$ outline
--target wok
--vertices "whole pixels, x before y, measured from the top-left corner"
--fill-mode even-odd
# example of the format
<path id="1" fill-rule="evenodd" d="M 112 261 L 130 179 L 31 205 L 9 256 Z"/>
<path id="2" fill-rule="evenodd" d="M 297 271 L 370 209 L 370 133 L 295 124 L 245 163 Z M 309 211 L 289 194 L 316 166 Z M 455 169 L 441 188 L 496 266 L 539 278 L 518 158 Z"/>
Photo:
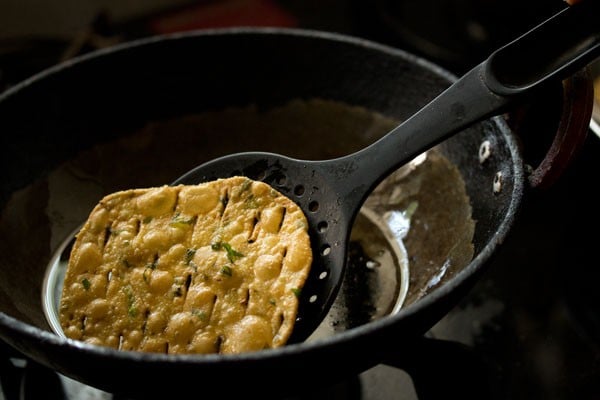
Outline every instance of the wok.
<path id="1" fill-rule="evenodd" d="M 359 115 L 366 109 L 395 120 L 406 119 L 450 84 L 456 77 L 443 69 L 407 52 L 356 38 L 322 32 L 266 28 L 204 31 L 150 38 L 110 48 L 53 67 L 0 95 L 0 145 L 3 180 L 0 197 L 2 241 L 0 253 L 0 338 L 26 356 L 65 375 L 95 387 L 129 397 L 160 397 L 218 391 L 221 396 L 285 397 L 305 389 L 327 385 L 391 359 L 416 358 L 410 346 L 453 307 L 478 279 L 517 218 L 523 197 L 531 182 L 542 187 L 556 179 L 575 153 L 587 131 L 591 110 L 591 83 L 583 71 L 558 86 L 550 86 L 508 118 L 492 118 L 474 126 L 438 145 L 439 151 L 461 172 L 475 222 L 472 261 L 423 296 L 416 296 L 395 313 L 318 340 L 290 344 L 282 348 L 237 355 L 172 355 L 123 352 L 69 340 L 53 332 L 44 313 L 41 297 L 48 263 L 97 198 L 113 190 L 170 183 L 194 166 L 228 152 L 251 150 L 276 151 L 293 156 L 317 159 L 348 153 L 374 141 L 378 134 L 367 130 L 356 136 L 341 130 L 344 115 L 325 115 L 314 124 L 325 124 L 322 131 L 283 137 L 260 128 L 245 132 L 243 120 L 236 131 L 221 132 L 218 125 L 197 135 L 185 117 L 177 127 L 182 131 L 192 131 L 193 143 L 180 144 L 178 134 L 155 130 L 158 124 L 184 116 L 250 107 L 259 114 L 298 100 L 323 99 L 352 106 Z M 536 143 L 548 140 L 550 151 L 533 161 L 541 166 L 527 174 L 521 144 L 526 142 L 515 134 L 519 127 L 533 124 L 540 136 Z M 147 141 L 126 141 L 131 134 L 142 130 L 151 135 L 159 131 L 165 144 L 151 154 L 144 151 Z M 56 183 L 56 173 L 66 161 L 74 159 L 86 165 L 85 173 Z M 69 206 L 59 215 L 52 214 L 57 192 Z M 116 142 L 120 144 L 102 157 L 92 149 Z M 127 157 L 146 158 L 145 168 L 137 168 Z M 80 191 L 83 184 L 96 188 L 90 192 Z M 542 113 L 534 112 L 543 103 Z"/>

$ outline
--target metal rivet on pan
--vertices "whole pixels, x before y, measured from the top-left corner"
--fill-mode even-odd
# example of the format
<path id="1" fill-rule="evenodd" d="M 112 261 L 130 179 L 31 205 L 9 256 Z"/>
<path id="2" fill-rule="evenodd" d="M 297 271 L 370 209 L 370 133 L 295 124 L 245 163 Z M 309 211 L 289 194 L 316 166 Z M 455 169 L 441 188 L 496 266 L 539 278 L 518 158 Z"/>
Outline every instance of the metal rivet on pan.
<path id="1" fill-rule="evenodd" d="M 490 141 L 486 140 L 481 143 L 479 150 L 479 162 L 482 163 L 484 162 L 490 157 L 491 153 L 491 145 Z"/>
<path id="2" fill-rule="evenodd" d="M 501 171 L 497 171 L 494 177 L 493 184 L 493 190 L 494 194 L 496 194 L 500 193 L 502 189 L 503 179 L 503 175 Z"/>

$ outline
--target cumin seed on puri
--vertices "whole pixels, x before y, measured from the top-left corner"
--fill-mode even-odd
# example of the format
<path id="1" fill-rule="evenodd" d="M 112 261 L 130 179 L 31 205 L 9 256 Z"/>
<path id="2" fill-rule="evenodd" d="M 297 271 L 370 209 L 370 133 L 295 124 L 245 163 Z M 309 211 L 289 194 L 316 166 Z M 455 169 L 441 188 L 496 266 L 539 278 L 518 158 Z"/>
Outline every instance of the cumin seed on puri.
<path id="1" fill-rule="evenodd" d="M 306 218 L 299 207 L 289 199 L 266 184 L 243 177 L 235 177 L 194 185 L 166 186 L 117 192 L 104 197 L 91 213 L 76 238 L 66 272 L 60 308 L 60 322 L 66 337 L 123 350 L 176 353 L 238 353 L 283 346 L 291 335 L 298 308 L 298 295 L 309 273 L 312 257 Z"/>

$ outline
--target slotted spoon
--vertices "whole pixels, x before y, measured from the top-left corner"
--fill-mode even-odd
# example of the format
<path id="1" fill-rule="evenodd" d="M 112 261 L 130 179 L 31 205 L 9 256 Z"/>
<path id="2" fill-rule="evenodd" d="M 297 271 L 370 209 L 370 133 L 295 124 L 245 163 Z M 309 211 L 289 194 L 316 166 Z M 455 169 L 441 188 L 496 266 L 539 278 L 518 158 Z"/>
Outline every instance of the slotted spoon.
<path id="1" fill-rule="evenodd" d="M 514 41 L 493 52 L 487 59 L 467 73 L 436 98 L 411 117 L 373 144 L 355 153 L 336 159 L 314 161 L 293 159 L 283 155 L 260 152 L 250 152 L 234 154 L 210 161 L 193 169 L 176 180 L 173 184 L 194 184 L 241 174 L 252 179 L 264 181 L 295 201 L 307 216 L 314 259 L 309 278 L 300 295 L 300 307 L 291 342 L 299 342 L 309 336 L 325 317 L 341 285 L 346 263 L 348 239 L 355 217 L 364 201 L 378 183 L 396 169 L 450 136 L 477 122 L 501 113 L 543 85 L 565 78 L 594 60 L 600 53 L 600 2 L 589 0 L 563 10 Z"/>

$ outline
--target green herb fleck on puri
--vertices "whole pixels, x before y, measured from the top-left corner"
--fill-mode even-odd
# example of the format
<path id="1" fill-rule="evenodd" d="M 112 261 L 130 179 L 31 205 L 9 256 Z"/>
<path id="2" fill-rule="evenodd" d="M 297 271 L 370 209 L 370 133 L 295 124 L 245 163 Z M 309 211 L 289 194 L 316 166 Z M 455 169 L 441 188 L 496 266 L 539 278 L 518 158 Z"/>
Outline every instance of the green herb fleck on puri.
<path id="1" fill-rule="evenodd" d="M 128 310 L 128 315 L 133 318 L 137 316 L 138 315 L 138 311 L 136 307 L 132 305 Z"/>
<path id="2" fill-rule="evenodd" d="M 128 310 L 128 315 L 133 318 L 137 316 L 138 314 L 138 310 L 136 306 L 135 307 L 135 302 L 136 302 L 134 294 L 133 294 L 131 286 L 127 286 L 126 285 L 125 290 L 127 296 Z"/>
<path id="3" fill-rule="evenodd" d="M 185 255 L 185 261 L 186 265 L 189 265 L 193 258 L 196 252 L 196 249 L 195 249 L 189 248 L 191 249 L 187 249 Z"/>
<path id="4" fill-rule="evenodd" d="M 247 190 L 251 187 L 252 183 L 252 180 L 248 179 L 247 179 L 241 184 L 240 188 L 240 192 L 246 191 Z"/>
<path id="5" fill-rule="evenodd" d="M 224 275 L 231 277 L 233 272 L 231 268 L 231 267 L 230 267 L 226 265 L 222 267 L 220 272 Z"/>
<path id="6" fill-rule="evenodd" d="M 249 209 L 255 209 L 259 207 L 259 203 L 257 199 L 255 198 L 253 194 L 251 194 L 247 196 L 247 197 L 244 201 L 245 207 Z"/>
<path id="7" fill-rule="evenodd" d="M 244 257 L 244 254 L 241 253 L 232 248 L 228 243 L 222 243 L 223 248 L 225 248 L 227 255 L 228 260 L 233 263 L 237 258 Z"/>
<path id="8" fill-rule="evenodd" d="M 202 321 L 206 321 L 208 317 L 207 313 L 201 310 L 197 309 L 192 309 L 191 311 L 192 315 L 196 316 L 197 317 Z"/>
<path id="9" fill-rule="evenodd" d="M 211 249 L 214 251 L 218 251 L 224 249 L 225 249 L 228 260 L 232 263 L 233 263 L 239 258 L 244 257 L 244 254 L 241 253 L 231 247 L 231 245 L 225 242 L 215 242 L 211 244 Z"/>
<path id="10" fill-rule="evenodd" d="M 89 290 L 91 286 L 91 285 L 90 281 L 86 278 L 85 277 L 82 281 L 82 284 L 85 290 Z"/>
<path id="11" fill-rule="evenodd" d="M 170 224 L 171 226 L 183 228 L 194 224 L 196 219 L 195 217 L 191 217 L 187 218 L 185 217 L 180 215 L 180 213 L 176 213 L 171 220 Z"/>

